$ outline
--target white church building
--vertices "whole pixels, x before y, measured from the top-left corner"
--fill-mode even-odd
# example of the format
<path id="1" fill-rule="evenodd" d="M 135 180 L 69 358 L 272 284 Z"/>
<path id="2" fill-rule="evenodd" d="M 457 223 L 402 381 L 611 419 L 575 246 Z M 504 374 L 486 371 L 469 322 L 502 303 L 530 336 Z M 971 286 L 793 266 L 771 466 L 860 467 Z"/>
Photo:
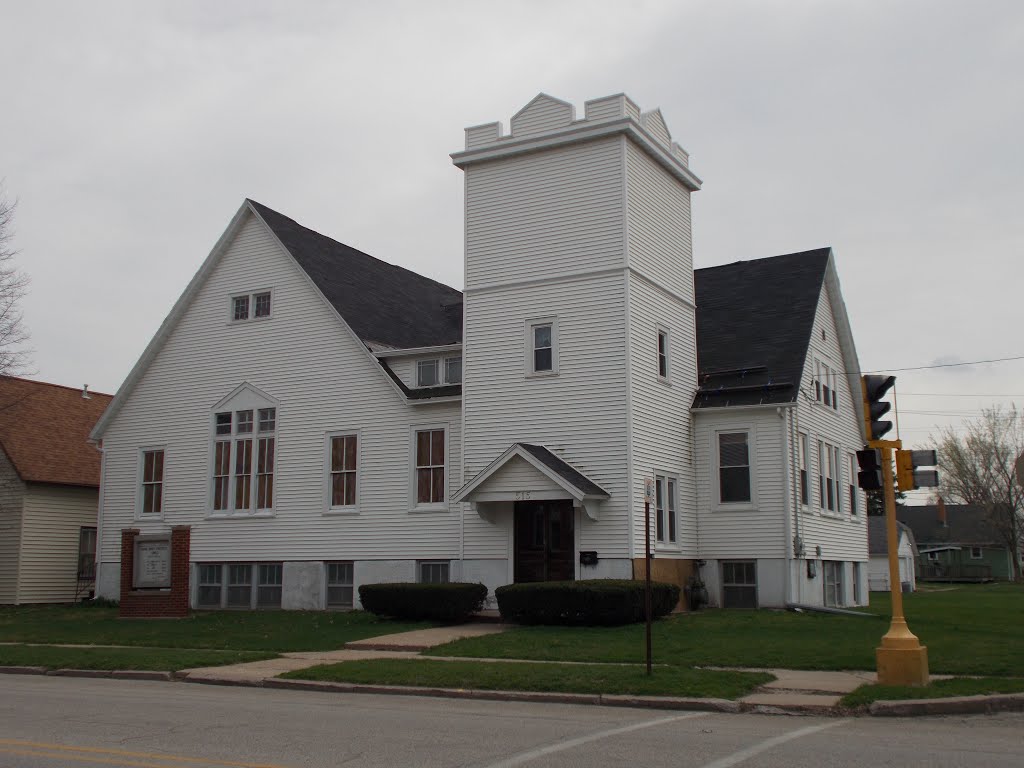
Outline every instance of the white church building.
<path id="1" fill-rule="evenodd" d="M 581 117 L 564 101 L 540 94 L 512 117 L 507 135 L 499 122 L 467 128 L 465 148 L 451 156 L 465 176 L 465 287 L 462 292 L 350 248 L 254 201 L 246 199 L 131 371 L 91 436 L 102 448 L 97 591 L 114 600 L 120 595 L 121 530 L 136 527 L 144 536 L 190 525 L 191 607 L 315 609 L 358 606 L 358 585 L 383 581 L 481 581 L 491 589 L 518 581 L 642 576 L 644 566 L 644 487 L 649 477 L 657 490 L 650 515 L 654 578 L 683 583 L 699 572 L 715 606 L 865 605 L 868 555 L 865 502 L 857 486 L 854 452 L 865 443 L 859 412 L 859 365 L 830 248 L 693 270 L 690 196 L 702 186 L 658 110 L 644 112 L 624 94 L 588 101 Z"/>

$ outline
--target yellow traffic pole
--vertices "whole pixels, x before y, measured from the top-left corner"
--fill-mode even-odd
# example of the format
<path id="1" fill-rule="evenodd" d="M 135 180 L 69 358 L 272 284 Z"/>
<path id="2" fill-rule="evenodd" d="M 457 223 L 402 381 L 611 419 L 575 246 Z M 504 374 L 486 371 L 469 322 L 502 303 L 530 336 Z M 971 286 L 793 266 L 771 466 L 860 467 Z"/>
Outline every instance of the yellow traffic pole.
<path id="1" fill-rule="evenodd" d="M 883 486 L 887 527 L 889 572 L 892 601 L 892 614 L 890 627 L 876 650 L 877 675 L 879 683 L 885 685 L 919 686 L 928 685 L 929 679 L 927 649 L 909 629 L 904 616 L 898 554 L 898 534 L 895 510 L 895 495 L 892 463 L 893 459 L 892 446 L 881 445 Z"/>

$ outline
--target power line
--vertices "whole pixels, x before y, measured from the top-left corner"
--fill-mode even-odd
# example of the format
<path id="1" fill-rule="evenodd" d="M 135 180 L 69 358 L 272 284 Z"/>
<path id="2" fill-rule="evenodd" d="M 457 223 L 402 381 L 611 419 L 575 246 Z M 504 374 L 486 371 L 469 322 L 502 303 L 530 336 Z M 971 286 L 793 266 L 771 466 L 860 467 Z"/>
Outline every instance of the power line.
<path id="1" fill-rule="evenodd" d="M 899 396 L 917 396 L 940 397 L 972 397 L 979 398 L 983 397 L 998 398 L 1015 398 L 1024 399 L 1024 395 L 1019 394 L 1015 395 L 1003 394 L 984 394 L 962 393 L 932 393 L 910 392 L 899 391 Z"/>
<path id="2" fill-rule="evenodd" d="M 866 371 L 862 371 L 859 373 L 885 373 L 900 372 L 920 370 L 962 366 L 986 363 L 993 363 L 1020 360 L 1024 360 L 1024 355 L 1017 356 L 952 363 L 896 368 L 881 369 Z"/>

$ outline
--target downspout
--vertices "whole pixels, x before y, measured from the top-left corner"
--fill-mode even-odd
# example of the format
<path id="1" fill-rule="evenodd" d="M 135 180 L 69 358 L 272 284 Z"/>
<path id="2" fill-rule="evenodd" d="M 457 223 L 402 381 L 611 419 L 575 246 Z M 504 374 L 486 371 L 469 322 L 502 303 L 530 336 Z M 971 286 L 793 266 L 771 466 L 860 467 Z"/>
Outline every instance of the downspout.
<path id="1" fill-rule="evenodd" d="M 804 549 L 800 529 L 800 513 L 802 501 L 801 495 L 795 491 L 799 486 L 799 457 L 798 453 L 801 447 L 799 443 L 799 398 L 792 411 L 792 453 L 795 459 L 792 463 L 793 470 L 792 475 L 794 486 L 793 531 L 794 535 L 790 545 L 793 547 L 794 557 L 799 555 L 796 545 L 798 539 L 801 543 L 800 551 Z M 796 602 L 802 605 L 802 590 L 803 576 L 799 569 L 795 575 L 797 590 Z"/>
<path id="2" fill-rule="evenodd" d="M 792 540 L 790 519 L 787 511 L 784 515 L 784 559 L 785 567 L 784 590 L 784 605 L 788 605 L 791 601 L 792 564 Z M 791 429 L 792 421 L 787 409 L 776 407 L 777 415 L 783 420 L 784 428 L 780 432 L 782 439 L 782 454 L 787 457 L 787 463 L 792 465 L 792 454 L 787 443 L 791 442 Z M 787 483 L 786 497 L 788 507 L 788 499 L 793 496 L 791 483 Z"/>
<path id="3" fill-rule="evenodd" d="M 98 492 L 97 526 L 95 575 L 94 588 L 94 599 L 98 598 L 100 589 L 102 565 L 103 539 L 104 503 L 106 454 L 102 441 L 89 441 L 101 454 L 100 482 Z"/>

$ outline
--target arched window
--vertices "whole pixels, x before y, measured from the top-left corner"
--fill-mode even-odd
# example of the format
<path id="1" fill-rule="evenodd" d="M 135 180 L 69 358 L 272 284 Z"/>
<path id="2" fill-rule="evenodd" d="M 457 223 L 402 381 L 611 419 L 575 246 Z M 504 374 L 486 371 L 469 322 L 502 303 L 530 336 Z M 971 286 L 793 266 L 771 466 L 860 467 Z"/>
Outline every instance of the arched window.
<path id="1" fill-rule="evenodd" d="M 272 512 L 274 503 L 274 475 L 277 421 L 277 402 L 250 384 L 243 384 L 213 407 L 212 424 L 213 437 L 211 506 L 214 514 L 247 514 Z"/>

